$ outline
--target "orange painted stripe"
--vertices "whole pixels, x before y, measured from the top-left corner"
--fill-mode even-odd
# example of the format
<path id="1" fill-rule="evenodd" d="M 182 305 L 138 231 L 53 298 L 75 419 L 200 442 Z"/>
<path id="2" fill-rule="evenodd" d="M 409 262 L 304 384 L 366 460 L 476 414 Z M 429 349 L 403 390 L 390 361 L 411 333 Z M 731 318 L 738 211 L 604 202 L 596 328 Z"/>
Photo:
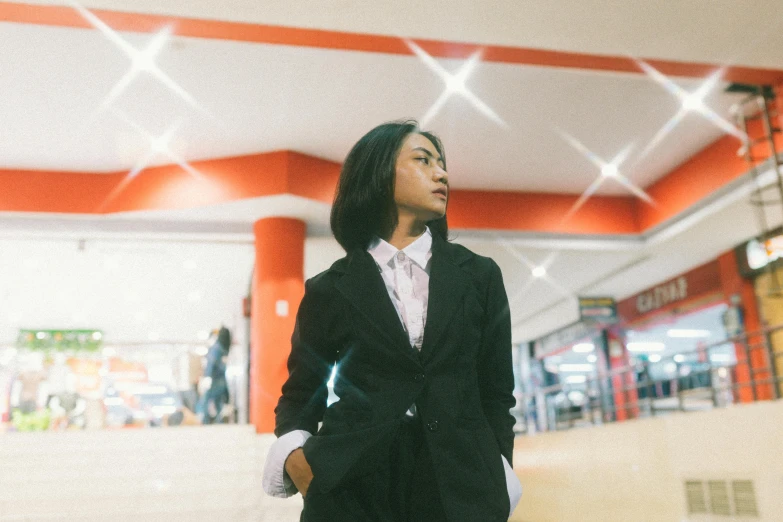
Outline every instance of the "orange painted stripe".
<path id="1" fill-rule="evenodd" d="M 341 169 L 341 165 L 333 162 L 294 152 L 289 152 L 287 158 L 287 193 L 329 204 L 333 202 L 335 190 Z"/>
<path id="2" fill-rule="evenodd" d="M 646 231 L 671 219 L 728 184 L 746 174 L 750 168 L 743 157 L 736 154 L 742 144 L 734 136 L 724 136 L 689 159 L 646 189 L 647 193 L 654 199 L 656 205 L 650 205 L 640 200 L 636 202 L 638 208 L 637 213 L 640 230 Z M 753 148 L 755 157 L 767 158 L 769 149 L 765 142 Z M 777 135 L 776 144 L 779 151 L 783 150 L 783 136 Z M 752 137 L 760 135 L 752 127 L 749 132 Z"/>
<path id="3" fill-rule="evenodd" d="M 243 157 L 228 158 L 190 163 L 201 175 L 197 178 L 175 165 L 149 168 L 128 181 L 125 173 L 102 174 L 24 171 L 0 171 L 0 211 L 95 214 L 148 210 L 185 209 L 271 195 L 292 194 L 331 205 L 340 169 L 339 164 L 291 152 L 283 151 Z M 525 232 L 606 235 L 635 234 L 639 232 L 634 212 L 634 198 L 597 196 L 591 199 L 572 217 L 564 222 L 563 217 L 579 197 L 574 195 L 452 190 L 449 206 L 449 219 L 451 227 L 465 229 L 511 230 Z"/>
<path id="4" fill-rule="evenodd" d="M 364 34 L 327 30 L 309 29 L 259 24 L 155 15 L 104 10 L 92 10 L 95 15 L 117 31 L 149 33 L 159 31 L 163 26 L 172 25 L 177 36 L 258 43 L 310 47 L 314 48 L 405 55 L 412 54 L 402 38 L 392 36 Z M 479 48 L 483 51 L 483 61 L 495 63 L 643 74 L 634 59 L 629 57 L 555 51 L 527 48 L 417 39 L 412 40 L 435 58 L 467 58 Z M 30 5 L 11 2 L 0 2 L 0 21 L 61 27 L 90 28 L 90 24 L 71 8 L 60 6 Z M 728 67 L 722 77 L 727 81 L 760 84 L 777 84 L 783 82 L 783 70 L 745 67 Z M 671 76 L 704 78 L 720 67 L 714 64 L 644 59 L 664 74 Z"/>
<path id="5" fill-rule="evenodd" d="M 303 160 L 299 154 L 281 151 L 256 155 L 194 162 L 190 164 L 201 176 L 196 178 L 176 165 L 148 168 L 129 180 L 125 172 L 101 174 L 86 173 L 0 170 L 0 211 L 99 214 L 140 210 L 192 208 L 269 195 L 286 194 L 298 195 L 326 203 L 331 203 L 340 165 L 315 158 Z"/>
<path id="6" fill-rule="evenodd" d="M 640 233 L 635 214 L 635 202 L 633 197 L 620 197 L 596 196 L 588 200 L 580 210 L 569 219 L 563 219 L 580 196 L 541 193 L 495 192 L 487 191 L 453 190 L 450 196 L 448 215 L 450 227 L 458 229 L 498 230 L 566 234 L 589 234 L 602 235 L 635 234 Z"/>

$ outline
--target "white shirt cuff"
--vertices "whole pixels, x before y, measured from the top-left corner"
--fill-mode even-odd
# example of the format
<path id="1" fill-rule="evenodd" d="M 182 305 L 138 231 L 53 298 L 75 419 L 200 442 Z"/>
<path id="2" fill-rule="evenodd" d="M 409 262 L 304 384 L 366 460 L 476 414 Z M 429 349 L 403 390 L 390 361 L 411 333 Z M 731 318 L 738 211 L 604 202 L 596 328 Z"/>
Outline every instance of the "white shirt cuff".
<path id="1" fill-rule="evenodd" d="M 303 430 L 295 430 L 281 436 L 273 443 L 268 452 L 263 472 L 262 485 L 265 492 L 272 497 L 285 498 L 295 495 L 298 491 L 285 470 L 285 461 L 293 451 L 302 447 L 312 434 Z"/>
<path id="2" fill-rule="evenodd" d="M 520 481 L 509 464 L 505 457 L 501 455 L 503 462 L 506 480 L 507 490 L 510 502 L 510 509 L 509 516 L 510 518 L 522 497 L 522 487 Z"/>

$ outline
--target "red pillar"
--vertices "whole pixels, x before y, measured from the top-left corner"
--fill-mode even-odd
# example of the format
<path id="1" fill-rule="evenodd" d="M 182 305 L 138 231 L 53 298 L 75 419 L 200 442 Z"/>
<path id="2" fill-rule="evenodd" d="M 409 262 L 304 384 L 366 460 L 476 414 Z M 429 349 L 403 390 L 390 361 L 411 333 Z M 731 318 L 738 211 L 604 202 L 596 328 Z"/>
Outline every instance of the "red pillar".
<path id="1" fill-rule="evenodd" d="M 638 395 L 637 382 L 635 372 L 631 371 L 612 375 L 612 383 L 614 394 L 614 402 L 616 410 L 616 421 L 622 421 L 639 417 Z M 609 370 L 616 370 L 629 367 L 630 361 L 629 353 L 626 348 L 625 331 L 618 328 L 608 328 L 607 335 L 609 362 Z"/>
<path id="2" fill-rule="evenodd" d="M 727 300 L 738 299 L 744 315 L 744 330 L 749 333 L 759 332 L 762 328 L 754 286 L 752 282 L 743 278 L 739 272 L 735 251 L 730 251 L 721 255 L 718 259 L 723 293 Z M 767 364 L 766 354 L 763 348 L 762 339 L 758 335 L 749 337 L 748 342 L 750 346 L 758 345 L 759 348 L 750 350 L 748 354 L 744 343 L 735 343 L 735 348 L 737 363 L 734 373 L 734 381 L 735 385 L 747 384 L 737 388 L 737 398 L 739 402 L 751 402 L 754 398 L 754 391 L 750 385 L 753 380 L 751 376 L 751 371 L 756 371 L 755 380 L 762 381 L 771 377 Z M 755 384 L 756 399 L 760 400 L 769 399 L 773 397 L 771 384 Z"/>
<path id="3" fill-rule="evenodd" d="M 273 432 L 275 423 L 274 409 L 281 394 L 281 388 L 288 375 L 286 365 L 291 346 L 290 341 L 295 323 L 295 316 L 304 293 L 304 244 L 307 225 L 301 220 L 289 218 L 264 218 L 254 224 L 256 253 L 252 292 L 250 375 L 250 421 L 259 433 Z"/>

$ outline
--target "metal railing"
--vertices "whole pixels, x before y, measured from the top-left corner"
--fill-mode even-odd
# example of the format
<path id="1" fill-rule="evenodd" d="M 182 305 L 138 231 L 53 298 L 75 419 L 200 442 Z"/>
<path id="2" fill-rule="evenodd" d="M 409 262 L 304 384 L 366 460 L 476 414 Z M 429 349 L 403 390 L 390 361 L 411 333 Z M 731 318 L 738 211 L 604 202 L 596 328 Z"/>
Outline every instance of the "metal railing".
<path id="1" fill-rule="evenodd" d="M 601 372 L 600 366 L 579 385 L 565 383 L 538 388 L 520 397 L 520 403 L 516 410 L 521 426 L 533 424 L 537 431 L 553 431 L 655 416 L 675 412 L 697 411 L 743 403 L 780 398 L 783 378 L 778 372 L 778 359 L 783 358 L 783 339 L 779 351 L 773 350 L 772 335 L 783 330 L 783 324 L 754 332 L 748 332 L 688 351 L 663 357 L 653 363 L 647 360 Z M 731 360 L 723 361 L 712 355 L 720 349 L 723 356 L 728 350 L 732 355 Z M 667 377 L 656 377 L 653 368 L 668 368 Z M 574 399 L 574 391 L 580 400 Z"/>

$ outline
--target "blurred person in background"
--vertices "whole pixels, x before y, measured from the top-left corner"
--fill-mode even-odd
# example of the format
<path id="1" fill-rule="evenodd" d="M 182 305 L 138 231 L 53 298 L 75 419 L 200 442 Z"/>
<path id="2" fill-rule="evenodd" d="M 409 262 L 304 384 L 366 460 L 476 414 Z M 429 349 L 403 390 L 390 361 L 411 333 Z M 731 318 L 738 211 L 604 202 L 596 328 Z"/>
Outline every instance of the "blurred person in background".
<path id="1" fill-rule="evenodd" d="M 343 164 L 331 216 L 332 232 L 348 255 L 306 283 L 297 318 L 288 365 L 289 375 L 276 409 L 276 441 L 269 450 L 263 481 L 266 493 L 282 497 L 301 492 L 304 498 L 302 522 L 444 522 L 498 522 L 507 520 L 521 496 L 521 487 L 511 467 L 515 420 L 509 411 L 515 404 L 509 308 L 500 270 L 495 262 L 448 241 L 446 211 L 449 194 L 445 155 L 439 138 L 421 130 L 413 120 L 380 125 L 358 140 Z M 336 364 L 334 390 L 340 399 L 327 408 L 327 383 Z"/>
<path id="2" fill-rule="evenodd" d="M 175 412 L 165 417 L 165 421 L 161 425 L 170 427 L 183 426 L 193 426 L 200 425 L 201 421 L 196 414 L 193 413 L 190 409 L 185 406 L 182 406 Z"/>
<path id="3" fill-rule="evenodd" d="M 220 421 L 223 408 L 229 401 L 229 394 L 226 376 L 226 366 L 225 359 L 229 352 L 231 344 L 231 333 L 226 327 L 222 326 L 217 334 L 216 340 L 209 349 L 206 356 L 207 360 L 205 370 L 199 386 L 202 395 L 197 408 L 197 413 L 201 416 L 203 424 L 212 424 Z"/>
<path id="4" fill-rule="evenodd" d="M 202 375 L 202 356 L 197 353 L 189 350 L 178 355 L 174 369 L 174 382 L 181 401 L 190 411 L 196 411 L 199 400 L 199 393 L 198 388 Z"/>

